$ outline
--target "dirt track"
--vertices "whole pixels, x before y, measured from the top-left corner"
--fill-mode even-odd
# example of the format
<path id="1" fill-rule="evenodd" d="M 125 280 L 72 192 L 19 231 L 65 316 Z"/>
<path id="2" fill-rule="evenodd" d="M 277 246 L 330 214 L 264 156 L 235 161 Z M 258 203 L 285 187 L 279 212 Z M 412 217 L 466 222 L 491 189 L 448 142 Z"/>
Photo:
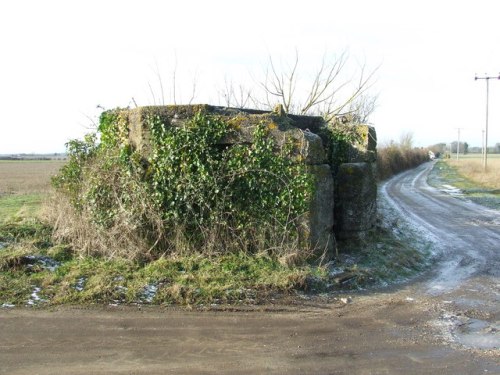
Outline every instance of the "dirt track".
<path id="1" fill-rule="evenodd" d="M 89 309 L 61 308 L 54 311 L 40 311 L 28 309 L 0 309 L 0 374 L 197 374 L 201 373 L 256 374 L 500 374 L 498 318 L 499 310 L 499 248 L 500 228 L 499 213 L 488 211 L 426 186 L 425 177 L 430 164 L 415 171 L 398 176 L 383 187 L 382 192 L 390 196 L 397 208 L 434 241 L 445 244 L 441 247 L 443 260 L 433 273 L 421 280 L 393 291 L 354 295 L 351 304 L 338 301 L 305 300 L 295 305 L 258 307 L 252 311 L 224 312 L 196 312 L 154 308 L 116 307 Z"/>

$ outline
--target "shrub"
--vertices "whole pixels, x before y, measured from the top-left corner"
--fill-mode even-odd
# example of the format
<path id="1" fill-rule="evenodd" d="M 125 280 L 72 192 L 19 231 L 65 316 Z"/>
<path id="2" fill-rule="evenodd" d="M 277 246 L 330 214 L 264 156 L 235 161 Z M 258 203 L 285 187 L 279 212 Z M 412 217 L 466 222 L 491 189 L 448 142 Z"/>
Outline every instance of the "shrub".
<path id="1" fill-rule="evenodd" d="M 83 141 L 71 141 L 68 145 L 69 162 L 54 179 L 58 194 L 53 217 L 56 239 L 70 242 L 80 252 L 144 259 L 154 259 L 168 253 L 189 253 L 202 251 L 206 253 L 263 252 L 281 256 L 299 246 L 300 217 L 307 211 L 312 188 L 312 181 L 303 164 L 294 164 L 289 156 L 293 145 L 278 150 L 264 125 L 256 126 L 253 143 L 249 145 L 222 145 L 220 141 L 232 131 L 231 127 L 219 118 L 199 113 L 183 127 L 166 126 L 157 116 L 148 118 L 148 126 L 151 131 L 151 152 L 146 160 L 129 146 L 122 111 L 117 111 L 103 113 L 97 134 L 89 136 Z"/>
<path id="2" fill-rule="evenodd" d="M 404 147 L 404 146 L 392 142 L 388 145 L 377 149 L 377 164 L 378 176 L 381 181 L 403 171 L 413 168 L 425 162 L 429 161 L 428 151 L 424 149 Z"/>

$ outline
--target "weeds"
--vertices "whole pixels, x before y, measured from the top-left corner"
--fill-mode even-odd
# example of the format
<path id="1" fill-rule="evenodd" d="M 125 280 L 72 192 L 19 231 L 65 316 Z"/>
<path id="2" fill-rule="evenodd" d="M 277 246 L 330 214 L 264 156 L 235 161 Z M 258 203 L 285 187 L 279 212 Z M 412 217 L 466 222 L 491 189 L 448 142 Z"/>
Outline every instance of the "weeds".
<path id="1" fill-rule="evenodd" d="M 285 294 L 303 290 L 310 290 L 318 286 L 317 280 L 328 280 L 326 268 L 308 266 L 290 267 L 282 264 L 276 259 L 263 254 L 250 256 L 244 252 L 214 256 L 189 255 L 163 257 L 146 263 L 120 258 L 111 259 L 97 256 L 75 256 L 65 247 L 51 244 L 42 246 L 38 245 L 46 235 L 36 222 L 30 228 L 25 225 L 11 224 L 1 226 L 0 231 L 8 241 L 7 246 L 0 250 L 0 304 L 13 305 L 26 305 L 30 300 L 36 305 L 107 303 L 141 303 L 170 304 L 257 303 L 271 294 Z M 31 298 L 34 292 L 39 299 Z"/>

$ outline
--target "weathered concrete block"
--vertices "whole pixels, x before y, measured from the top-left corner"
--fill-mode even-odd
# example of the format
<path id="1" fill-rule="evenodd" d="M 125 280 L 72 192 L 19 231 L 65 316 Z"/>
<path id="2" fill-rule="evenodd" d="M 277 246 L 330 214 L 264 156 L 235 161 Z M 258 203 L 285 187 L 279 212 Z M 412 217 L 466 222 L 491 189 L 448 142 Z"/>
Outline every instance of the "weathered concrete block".
<path id="1" fill-rule="evenodd" d="M 255 143 L 254 132 L 257 126 L 265 126 L 269 134 L 274 140 L 275 148 L 278 153 L 284 147 L 292 149 L 290 157 L 294 162 L 307 164 L 315 182 L 315 192 L 310 203 L 310 210 L 304 218 L 304 231 L 305 239 L 317 255 L 332 257 L 335 243 L 334 232 L 341 238 L 358 237 L 373 227 L 376 216 L 376 180 L 374 170 L 375 166 L 377 141 L 375 129 L 370 126 L 349 123 L 349 119 L 327 124 L 321 117 L 309 116 L 285 115 L 282 110 L 274 112 L 221 107 L 206 105 L 173 105 L 142 107 L 119 111 L 128 128 L 128 142 L 147 159 L 151 149 L 151 139 L 148 118 L 157 116 L 165 126 L 179 127 L 184 125 L 199 112 L 214 115 L 227 122 L 231 128 L 231 133 L 219 142 L 224 145 L 249 144 Z M 343 144 L 339 147 L 340 153 L 335 160 L 327 161 L 325 146 L 328 141 L 328 148 L 334 147 L 328 131 L 331 126 L 342 127 L 356 140 L 347 146 Z M 334 181 L 332 173 L 336 176 Z"/>
<path id="2" fill-rule="evenodd" d="M 376 153 L 377 141 L 375 128 L 371 126 L 367 125 L 350 125 L 355 127 L 357 136 L 357 140 L 351 146 L 349 150 L 348 158 L 348 162 L 352 163 L 363 162 L 367 162 L 372 163 L 376 161 Z"/>
<path id="3" fill-rule="evenodd" d="M 376 215 L 376 201 L 377 189 L 376 182 L 371 163 L 345 163 L 340 166 L 337 177 L 337 199 L 335 209 L 335 229 L 340 239 L 359 237 L 365 232 L 374 226 Z"/>
<path id="4" fill-rule="evenodd" d="M 289 143 L 293 146 L 291 158 L 295 161 L 311 165 L 321 164 L 325 162 L 326 156 L 321 138 L 317 135 L 308 131 L 301 130 L 293 125 L 293 120 L 285 116 L 279 116 L 271 112 L 255 111 L 248 111 L 222 107 L 217 107 L 206 105 L 187 105 L 183 106 L 157 106 L 141 107 L 123 111 L 128 118 L 129 138 L 131 145 L 146 157 L 150 150 L 150 132 L 147 119 L 152 116 L 157 116 L 167 126 L 182 126 L 198 112 L 203 112 L 218 116 L 229 123 L 233 131 L 220 142 L 224 144 L 250 144 L 254 142 L 254 130 L 259 125 L 264 125 L 275 142 L 275 146 L 278 150 Z"/>
<path id="5" fill-rule="evenodd" d="M 334 252 L 334 243 L 335 243 L 333 230 L 334 218 L 334 182 L 330 166 L 327 164 L 310 166 L 309 165 L 308 170 L 314 177 L 315 185 L 315 191 L 310 203 L 310 207 L 308 215 L 308 221 L 307 225 L 309 246 L 314 251 L 316 255 L 320 256 L 324 255 L 328 259 L 332 257 Z"/>

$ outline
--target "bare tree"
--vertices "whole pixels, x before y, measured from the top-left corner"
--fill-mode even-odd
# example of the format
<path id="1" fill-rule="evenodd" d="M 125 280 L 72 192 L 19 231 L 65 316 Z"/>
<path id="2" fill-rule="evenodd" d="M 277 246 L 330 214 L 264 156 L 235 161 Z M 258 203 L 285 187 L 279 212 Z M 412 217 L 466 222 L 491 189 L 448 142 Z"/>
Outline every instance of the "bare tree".
<path id="1" fill-rule="evenodd" d="M 412 132 L 406 132 L 401 134 L 399 144 L 401 148 L 405 150 L 409 150 L 413 148 L 414 141 L 414 137 Z"/>
<path id="2" fill-rule="evenodd" d="M 367 73 L 365 64 L 360 66 L 357 79 L 350 77 L 345 78 L 345 71 L 348 60 L 348 55 L 345 51 L 337 57 L 329 60 L 324 56 L 309 85 L 307 91 L 298 92 L 301 88 L 299 81 L 299 55 L 297 51 L 291 65 L 284 69 L 278 69 L 272 57 L 269 57 L 269 61 L 265 71 L 265 76 L 260 85 L 264 92 L 264 104 L 268 109 L 273 108 L 277 100 L 283 107 L 285 112 L 299 114 L 315 114 L 322 115 L 328 121 L 341 114 L 361 111 L 360 115 L 365 121 L 375 107 L 376 97 L 370 98 L 366 93 L 373 83 L 375 73 L 378 69 L 373 70 Z M 347 95 L 343 94 L 348 91 Z"/>
<path id="3" fill-rule="evenodd" d="M 247 108 L 249 103 L 249 102 L 253 102 L 251 90 L 247 89 L 244 85 L 240 84 L 236 88 L 232 80 L 229 80 L 226 75 L 224 81 L 224 88 L 218 91 L 219 97 L 223 100 L 226 107 Z"/>
<path id="4" fill-rule="evenodd" d="M 365 93 L 356 98 L 350 105 L 348 112 L 353 114 L 354 121 L 362 124 L 366 124 L 371 114 L 375 111 L 377 104 L 378 99 L 378 95 L 372 95 Z"/>
<path id="5" fill-rule="evenodd" d="M 149 90 L 153 101 L 153 105 L 166 105 L 165 98 L 163 81 L 158 64 L 156 62 L 154 70 L 153 69 L 158 86 L 159 90 L 156 95 L 153 87 L 149 81 L 148 83 Z M 171 74 L 171 79 L 170 90 L 171 103 L 177 105 L 178 99 L 182 100 L 183 95 L 181 91 L 178 87 L 177 70 L 177 56 L 175 56 L 175 60 L 174 67 Z M 186 102 L 191 105 L 196 96 L 197 90 L 197 75 L 196 73 L 192 81 L 191 89 L 191 93 L 188 101 Z M 137 107 L 137 105 L 134 99 L 134 103 Z"/>

